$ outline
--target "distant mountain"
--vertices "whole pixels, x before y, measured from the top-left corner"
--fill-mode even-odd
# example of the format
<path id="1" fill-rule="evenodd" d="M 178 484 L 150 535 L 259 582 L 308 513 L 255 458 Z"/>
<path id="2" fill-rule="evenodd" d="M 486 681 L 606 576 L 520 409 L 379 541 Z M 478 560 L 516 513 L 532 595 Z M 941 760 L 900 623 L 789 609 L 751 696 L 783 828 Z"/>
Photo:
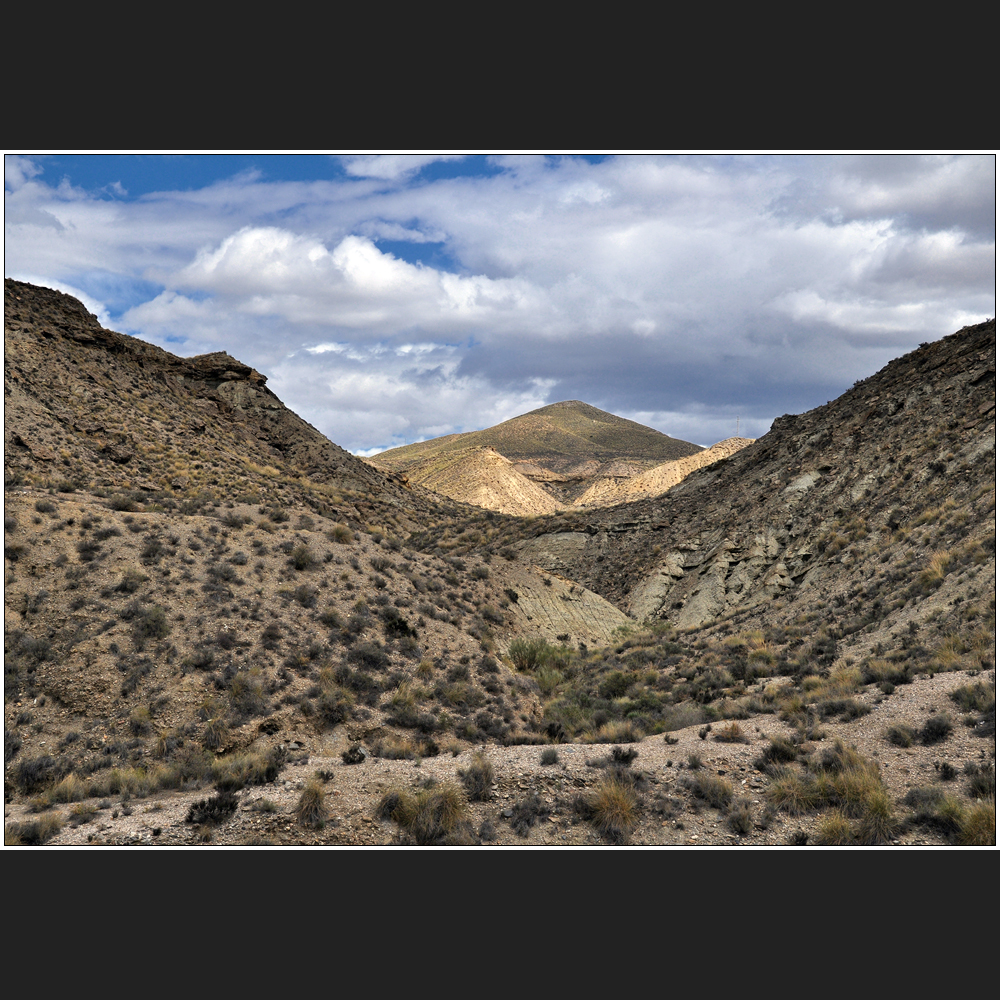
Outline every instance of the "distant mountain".
<path id="1" fill-rule="evenodd" d="M 420 461 L 470 448 L 491 447 L 514 463 L 529 463 L 549 472 L 568 476 L 581 475 L 590 478 L 600 474 L 602 464 L 610 462 L 639 464 L 641 469 L 694 454 L 702 450 L 699 446 L 672 437 L 633 421 L 606 412 L 581 401 L 565 401 L 548 405 L 483 430 L 447 436 L 386 451 L 373 457 L 370 462 L 381 468 L 393 471 L 403 471 Z"/>

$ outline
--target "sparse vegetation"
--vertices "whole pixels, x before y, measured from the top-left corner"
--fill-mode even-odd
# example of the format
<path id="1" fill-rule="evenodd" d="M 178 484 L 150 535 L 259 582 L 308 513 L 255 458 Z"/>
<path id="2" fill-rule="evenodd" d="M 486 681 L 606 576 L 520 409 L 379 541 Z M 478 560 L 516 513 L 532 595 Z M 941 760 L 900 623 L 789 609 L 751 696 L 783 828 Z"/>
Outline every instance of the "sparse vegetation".
<path id="1" fill-rule="evenodd" d="M 614 844 L 625 844 L 639 820 L 640 810 L 640 800 L 632 782 L 617 771 L 602 778 L 592 793 L 581 800 L 579 808 L 594 825 L 600 834 Z"/>
<path id="2" fill-rule="evenodd" d="M 572 509 L 576 481 L 545 481 L 565 509 L 531 519 L 438 500 L 341 453 L 268 396 L 266 414 L 253 409 L 258 386 L 233 367 L 224 381 L 240 401 L 239 423 L 197 371 L 230 361 L 173 358 L 115 333 L 88 342 L 66 335 L 80 320 L 58 293 L 38 290 L 9 303 L 15 334 L 5 359 L 11 378 L 31 387 L 42 410 L 24 410 L 13 393 L 5 417 L 14 442 L 5 451 L 5 762 L 10 807 L 32 823 L 7 823 L 8 843 L 116 836 L 106 808 L 123 815 L 167 789 L 201 799 L 183 841 L 246 842 L 241 823 L 271 821 L 266 810 L 224 812 L 241 788 L 272 783 L 285 762 L 282 753 L 245 749 L 282 742 L 299 764 L 346 737 L 363 766 L 368 752 L 419 775 L 438 754 L 474 755 L 451 790 L 420 781 L 387 812 L 402 843 L 466 843 L 515 837 L 626 840 L 680 837 L 689 812 L 712 810 L 710 842 L 778 843 L 789 839 L 789 816 L 811 843 L 853 845 L 908 841 L 986 845 L 995 837 L 994 449 L 989 426 L 991 334 L 931 346 L 935 366 L 905 360 L 858 384 L 851 399 L 777 425 L 759 445 L 689 480 L 678 503 L 662 494 L 637 507 Z M 346 824 L 323 828 L 300 816 L 289 788 L 270 793 L 304 839 L 343 840 L 375 831 Z M 656 735 L 671 790 L 650 790 L 630 764 L 641 740 Z M 513 794 L 502 754 L 511 743 L 535 747 Z M 593 592 L 617 607 L 641 608 L 653 583 L 646 622 L 605 618 Z M 601 763 L 582 778 L 578 754 L 590 751 Z M 931 699 L 913 689 L 943 673 Z M 568 790 L 576 780 L 590 785 L 571 806 Z M 738 761 L 755 800 L 739 795 Z M 258 464 L 244 457 L 250 439 L 259 441 Z M 156 837 L 180 842 L 166 822 Z"/>

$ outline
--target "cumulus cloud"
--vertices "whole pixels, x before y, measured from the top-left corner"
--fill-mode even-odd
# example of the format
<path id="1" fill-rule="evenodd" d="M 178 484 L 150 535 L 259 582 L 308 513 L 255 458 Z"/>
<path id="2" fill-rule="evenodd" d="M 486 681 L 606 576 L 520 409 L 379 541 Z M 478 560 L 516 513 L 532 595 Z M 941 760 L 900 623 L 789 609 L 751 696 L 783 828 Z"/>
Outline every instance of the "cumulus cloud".
<path id="1" fill-rule="evenodd" d="M 593 162 L 579 157 L 503 156 L 463 164 L 461 171 L 422 172 L 438 155 L 341 157 L 342 169 L 311 181 L 268 179 L 253 170 L 187 190 L 160 190 L 127 202 L 47 179 L 33 158 L 6 158 L 5 210 L 7 267 L 76 288 L 109 310 L 111 324 L 185 355 L 224 348 L 265 373 L 280 396 L 338 443 L 363 451 L 491 423 L 558 399 L 578 398 L 627 416 L 645 412 L 665 432 L 704 444 L 734 433 L 735 414 L 756 437 L 775 415 L 818 406 L 910 348 L 995 313 L 995 170 L 993 157 L 623 156 Z"/>
<path id="2" fill-rule="evenodd" d="M 240 311 L 277 316 L 294 323 L 316 323 L 353 330 L 359 337 L 386 336 L 426 325 L 447 333 L 495 323 L 511 312 L 523 317 L 515 322 L 529 322 L 543 296 L 524 279 L 492 279 L 482 275 L 462 276 L 407 262 L 380 250 L 369 238 L 348 235 L 330 250 L 315 237 L 299 235 L 276 227 L 247 227 L 226 238 L 218 247 L 201 249 L 192 263 L 176 275 L 177 286 L 228 297 Z"/>
<path id="3" fill-rule="evenodd" d="M 447 155 L 433 154 L 420 155 L 410 154 L 347 155 L 341 158 L 346 172 L 350 175 L 365 178 L 374 178 L 382 180 L 398 180 L 418 172 L 426 166 L 435 162 L 453 160 L 460 160 L 464 158 L 464 154 Z"/>
<path id="4" fill-rule="evenodd" d="M 32 178 L 42 173 L 42 168 L 36 163 L 25 157 L 12 154 L 4 156 L 4 171 L 5 191 L 15 191 L 22 187 Z"/>

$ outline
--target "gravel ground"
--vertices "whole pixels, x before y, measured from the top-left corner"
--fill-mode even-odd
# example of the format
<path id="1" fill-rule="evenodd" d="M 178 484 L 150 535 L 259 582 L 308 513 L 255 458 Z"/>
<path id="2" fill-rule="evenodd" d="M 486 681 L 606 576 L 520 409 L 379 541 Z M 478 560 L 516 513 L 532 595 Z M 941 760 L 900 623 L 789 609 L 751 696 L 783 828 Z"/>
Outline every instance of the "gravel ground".
<path id="1" fill-rule="evenodd" d="M 460 784 L 459 771 L 469 768 L 480 751 L 493 766 L 496 777 L 487 802 L 470 804 L 472 840 L 497 847 L 607 847 L 608 843 L 575 807 L 575 800 L 588 794 L 606 772 L 596 764 L 613 752 L 612 745 L 558 745 L 558 762 L 543 766 L 541 746 L 488 746 L 416 761 L 368 760 L 359 765 L 344 765 L 339 753 L 349 745 L 345 734 L 335 733 L 293 750 L 293 760 L 273 785 L 242 790 L 236 812 L 219 826 L 203 827 L 185 821 L 192 803 L 213 795 L 211 789 L 166 793 L 132 803 L 129 811 L 119 801 L 103 803 L 88 821 L 72 826 L 70 805 L 51 810 L 68 822 L 49 847 L 308 846 L 379 847 L 396 843 L 400 832 L 393 822 L 376 818 L 377 805 L 387 790 L 412 788 L 429 779 Z M 769 779 L 752 764 L 771 736 L 788 736 L 789 728 L 773 715 L 761 715 L 740 724 L 750 743 L 721 743 L 694 727 L 672 734 L 677 742 L 669 745 L 660 735 L 629 746 L 638 753 L 630 769 L 643 775 L 641 816 L 627 843 L 634 847 L 784 846 L 803 835 L 813 841 L 818 816 L 793 817 L 766 809 L 765 795 Z M 891 695 L 892 721 L 920 728 L 929 716 L 946 711 L 957 724 L 947 741 L 930 746 L 894 747 L 883 738 L 889 716 L 889 698 L 873 705 L 871 713 L 851 723 L 823 723 L 824 738 L 816 747 L 828 747 L 838 738 L 879 764 L 899 818 L 908 813 L 902 801 L 909 788 L 940 780 L 939 766 L 946 761 L 959 772 L 948 789 L 964 798 L 963 765 L 993 760 L 996 740 L 977 736 L 964 724 L 948 693 L 970 680 L 963 672 L 919 678 Z M 697 802 L 684 787 L 692 755 L 698 755 L 704 772 L 724 778 L 752 809 L 753 827 L 744 837 L 732 832 L 723 812 Z M 326 823 L 320 830 L 305 829 L 296 821 L 295 810 L 305 784 L 319 771 L 324 773 Z M 894 844 L 910 846 L 943 846 L 947 841 L 923 829 L 902 832 Z M 536 823 L 519 833 L 513 827 L 519 802 L 535 801 Z M 6 805 L 6 823 L 36 819 L 25 805 Z M 994 672 L 977 678 L 994 682 Z"/>

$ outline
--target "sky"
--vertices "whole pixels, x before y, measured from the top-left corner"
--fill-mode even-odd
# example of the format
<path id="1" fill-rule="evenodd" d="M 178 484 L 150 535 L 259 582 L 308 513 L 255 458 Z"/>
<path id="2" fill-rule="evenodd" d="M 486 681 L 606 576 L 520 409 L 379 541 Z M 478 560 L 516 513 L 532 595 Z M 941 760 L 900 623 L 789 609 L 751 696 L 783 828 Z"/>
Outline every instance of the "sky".
<path id="1" fill-rule="evenodd" d="M 734 435 L 761 437 L 775 417 L 820 406 L 917 346 L 995 316 L 996 159 L 993 151 L 975 154 L 368 154 L 5 154 L 5 275 L 75 294 L 107 326 L 185 356 L 223 350 L 259 370 L 281 400 L 339 445 L 361 455 L 450 433 L 480 429 L 550 403 L 574 398 L 703 446 Z"/>

